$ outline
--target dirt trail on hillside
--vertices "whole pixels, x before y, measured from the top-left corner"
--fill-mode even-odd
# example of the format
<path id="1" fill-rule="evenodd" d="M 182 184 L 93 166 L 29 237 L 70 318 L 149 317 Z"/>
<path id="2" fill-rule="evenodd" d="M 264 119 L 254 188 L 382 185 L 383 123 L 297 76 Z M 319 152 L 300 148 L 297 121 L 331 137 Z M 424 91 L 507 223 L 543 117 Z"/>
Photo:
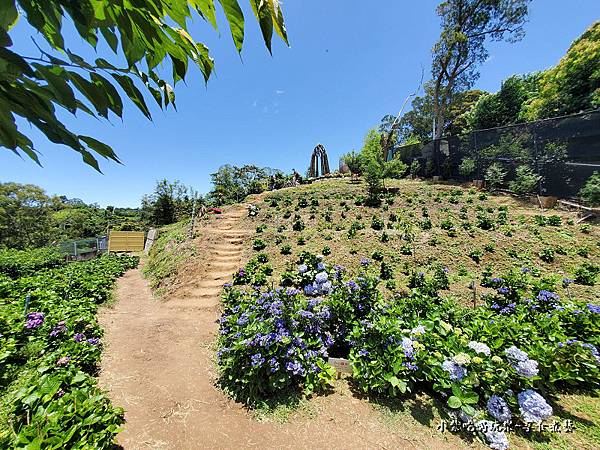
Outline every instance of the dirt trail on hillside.
<path id="1" fill-rule="evenodd" d="M 117 441 L 126 449 L 229 449 L 252 448 L 268 449 L 361 448 L 461 448 L 465 443 L 450 436 L 437 434 L 435 429 L 420 430 L 415 436 L 414 425 L 391 427 L 383 422 L 379 414 L 365 401 L 343 391 L 311 401 L 308 413 L 302 414 L 285 424 L 256 420 L 246 409 L 232 401 L 215 387 L 214 353 L 218 330 L 220 288 L 240 265 L 243 252 L 242 238 L 250 235 L 254 230 L 241 229 L 239 223 L 246 211 L 241 205 L 230 209 L 203 230 L 202 248 L 198 248 L 204 275 L 188 288 L 185 296 L 162 299 L 153 298 L 150 288 L 138 269 L 130 271 L 118 281 L 115 306 L 101 311 L 100 321 L 105 331 L 100 385 L 109 391 L 113 404 L 124 407 L 126 423 Z"/>

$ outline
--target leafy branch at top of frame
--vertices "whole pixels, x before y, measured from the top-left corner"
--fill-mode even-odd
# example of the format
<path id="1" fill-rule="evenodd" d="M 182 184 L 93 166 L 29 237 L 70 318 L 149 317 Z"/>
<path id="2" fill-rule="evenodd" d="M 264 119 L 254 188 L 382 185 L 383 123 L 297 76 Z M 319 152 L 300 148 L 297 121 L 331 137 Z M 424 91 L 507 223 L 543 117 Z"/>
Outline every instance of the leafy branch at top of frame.
<path id="1" fill-rule="evenodd" d="M 151 120 L 150 110 L 138 85 L 142 85 L 162 109 L 175 104 L 174 85 L 186 78 L 191 63 L 199 69 L 207 83 L 215 66 L 205 44 L 194 41 L 188 31 L 188 21 L 196 12 L 218 32 L 215 2 L 210 0 L 8 0 L 0 5 L 0 144 L 18 155 L 23 152 L 39 164 L 38 155 L 31 140 L 19 130 L 14 116 L 20 116 L 38 128 L 52 142 L 67 145 L 82 155 L 84 162 L 99 170 L 99 165 L 93 153 L 118 162 L 118 158 L 111 148 L 91 137 L 78 135 L 69 130 L 56 115 L 56 105 L 74 114 L 81 111 L 94 117 L 109 118 L 109 111 L 122 118 L 123 102 L 118 88 Z M 270 53 L 274 30 L 287 45 L 287 34 L 279 0 L 249 0 Z M 115 55 L 126 60 L 128 68 L 119 68 L 100 56 L 92 62 L 70 51 L 64 39 L 63 28 L 66 20 L 70 20 L 80 37 L 97 51 L 99 42 L 105 42 Z M 42 56 L 23 56 L 9 49 L 14 44 L 9 33 L 20 17 L 43 36 L 52 53 L 45 51 L 35 42 Z M 225 14 L 235 46 L 240 53 L 244 42 L 244 15 L 237 0 L 218 0 Z M 157 67 L 169 62 L 172 70 L 171 84 L 158 74 Z"/>

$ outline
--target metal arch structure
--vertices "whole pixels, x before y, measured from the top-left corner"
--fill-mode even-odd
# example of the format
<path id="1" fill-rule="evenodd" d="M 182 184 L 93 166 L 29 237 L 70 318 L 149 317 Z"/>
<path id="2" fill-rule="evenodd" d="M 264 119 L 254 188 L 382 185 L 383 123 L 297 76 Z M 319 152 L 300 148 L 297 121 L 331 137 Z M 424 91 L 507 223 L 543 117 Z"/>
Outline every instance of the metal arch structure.
<path id="1" fill-rule="evenodd" d="M 309 170 L 309 178 L 317 178 L 331 173 L 327 154 L 325 149 L 323 145 L 319 144 L 314 150 L 311 158 L 311 162 Z"/>

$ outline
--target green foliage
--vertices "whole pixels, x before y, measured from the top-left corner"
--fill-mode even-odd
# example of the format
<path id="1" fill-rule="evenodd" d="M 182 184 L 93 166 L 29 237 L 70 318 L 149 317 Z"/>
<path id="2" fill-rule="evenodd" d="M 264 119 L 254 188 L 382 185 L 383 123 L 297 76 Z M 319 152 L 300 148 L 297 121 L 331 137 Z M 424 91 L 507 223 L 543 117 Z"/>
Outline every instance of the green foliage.
<path id="1" fill-rule="evenodd" d="M 600 44 L 600 22 L 597 21 L 588 29 L 572 44 L 567 53 L 556 66 L 540 74 L 538 95 L 533 98 L 524 105 L 524 116 L 529 120 L 533 120 L 575 113 L 600 107 Z"/>
<path id="2" fill-rule="evenodd" d="M 258 194 L 266 190 L 271 180 L 272 188 L 278 188 L 283 187 L 283 180 L 281 186 L 277 186 L 275 182 L 275 177 L 280 177 L 283 179 L 283 174 L 279 171 L 268 168 L 260 168 L 254 165 L 246 165 L 241 167 L 228 165 L 220 166 L 219 170 L 211 175 L 211 180 L 214 187 L 208 195 L 209 201 L 214 205 L 219 206 L 229 204 L 237 203 L 245 199 L 247 195 Z"/>
<path id="3" fill-rule="evenodd" d="M 141 213 L 139 209 L 131 208 L 117 208 L 113 206 L 102 208 L 95 204 L 85 204 L 81 199 L 70 199 L 64 196 L 50 196 L 40 187 L 33 185 L 24 185 L 16 183 L 0 183 L 0 247 L 5 247 L 22 249 L 46 246 L 53 242 L 94 237 L 105 234 L 108 228 L 126 231 L 143 229 Z"/>
<path id="4" fill-rule="evenodd" d="M 14 250 L 0 250 L 0 274 L 4 274 L 12 278 L 16 278 L 35 275 L 39 271 L 57 267 L 61 265 L 65 262 L 64 256 L 55 248 L 41 248 L 26 251 Z"/>
<path id="5" fill-rule="evenodd" d="M 348 167 L 352 174 L 358 175 L 362 175 L 362 161 L 360 153 L 355 153 L 357 152 L 353 151 L 342 156 L 342 160 Z"/>
<path id="6" fill-rule="evenodd" d="M 476 168 L 476 161 L 471 158 L 464 158 L 461 162 L 459 166 L 459 171 L 460 175 L 464 177 L 468 177 L 470 176 L 475 172 Z"/>
<path id="7" fill-rule="evenodd" d="M 522 165 L 516 168 L 516 176 L 515 180 L 509 183 L 509 189 L 513 192 L 519 195 L 523 195 L 530 194 L 534 192 L 538 189 L 541 176 L 535 174 L 533 170 L 529 166 L 525 165 Z"/>
<path id="8" fill-rule="evenodd" d="M 97 306 L 110 298 L 113 283 L 124 271 L 137 265 L 138 258 L 106 256 L 95 260 L 47 270 L 36 275 L 0 282 L 0 309 L 3 313 L 0 319 L 0 430 L 0 448 L 30 447 L 49 448 L 57 446 L 63 448 L 110 448 L 124 421 L 122 409 L 113 407 L 105 393 L 99 389 L 94 376 L 97 372 L 102 346 L 100 341 L 102 331 L 95 317 Z M 27 317 L 23 316 L 23 299 L 28 292 L 31 296 Z M 32 253 L 34 259 L 40 255 Z"/>
<path id="9" fill-rule="evenodd" d="M 177 180 L 173 182 L 164 179 L 156 182 L 155 188 L 153 193 L 142 198 L 142 216 L 146 223 L 152 226 L 157 227 L 168 225 L 187 219 L 191 217 L 194 201 L 196 201 L 198 208 L 203 202 L 202 196 L 198 199 L 196 193 L 190 188 L 184 185 Z"/>
<path id="10" fill-rule="evenodd" d="M 488 168 L 485 173 L 484 178 L 486 182 L 486 186 L 489 190 L 493 191 L 497 189 L 503 185 L 507 173 L 501 164 L 497 162 L 493 162 Z"/>
<path id="11" fill-rule="evenodd" d="M 16 117 L 27 120 L 52 142 L 66 145 L 81 154 L 84 162 L 99 170 L 96 155 L 119 162 L 112 148 L 95 139 L 69 130 L 56 111 L 59 107 L 74 115 L 79 112 L 109 120 L 110 115 L 123 116 L 123 100 L 117 86 L 146 117 L 151 118 L 150 110 L 140 89 L 144 87 L 160 108 L 166 108 L 175 101 L 173 85 L 186 78 L 190 64 L 198 67 L 206 82 L 212 73 L 214 63 L 206 46 L 193 40 L 188 31 L 188 22 L 196 13 L 217 30 L 216 12 L 213 0 L 190 1 L 186 0 L 145 0 L 125 7 L 119 2 L 83 0 L 75 2 L 52 0 L 7 0 L 2 3 L 0 13 L 0 78 L 2 85 L 0 92 L 0 121 L 2 126 L 0 144 L 18 154 L 23 153 L 39 163 L 34 144 L 17 126 Z M 279 0 L 258 1 L 251 0 L 252 6 L 267 47 L 270 52 L 273 29 L 287 44 L 287 35 Z M 84 41 L 95 50 L 102 41 L 114 52 L 112 63 L 101 57 L 94 60 L 87 60 L 72 52 L 63 35 L 63 25 L 72 24 Z M 240 52 L 244 39 L 244 17 L 237 0 L 220 1 L 236 47 Z M 14 25 L 21 18 L 27 21 L 28 29 L 41 55 L 23 55 L 9 49 L 13 44 L 11 33 Z M 170 63 L 172 71 L 171 85 L 159 75 L 157 67 Z M 119 66 L 121 51 L 127 63 L 125 67 Z M 33 36 L 39 34 L 46 42 L 38 43 Z"/>
<path id="12" fill-rule="evenodd" d="M 469 115 L 469 122 L 471 127 L 476 130 L 492 128 L 504 126 L 524 121 L 521 111 L 523 104 L 531 98 L 536 95 L 538 90 L 539 74 L 532 74 L 523 76 L 515 75 L 510 77 L 503 82 L 500 89 L 497 93 L 483 96 L 477 101 Z"/>
<path id="13" fill-rule="evenodd" d="M 587 204 L 593 206 L 600 204 L 600 173 L 594 172 L 592 176 L 586 181 L 586 183 L 579 193 L 579 197 Z"/>

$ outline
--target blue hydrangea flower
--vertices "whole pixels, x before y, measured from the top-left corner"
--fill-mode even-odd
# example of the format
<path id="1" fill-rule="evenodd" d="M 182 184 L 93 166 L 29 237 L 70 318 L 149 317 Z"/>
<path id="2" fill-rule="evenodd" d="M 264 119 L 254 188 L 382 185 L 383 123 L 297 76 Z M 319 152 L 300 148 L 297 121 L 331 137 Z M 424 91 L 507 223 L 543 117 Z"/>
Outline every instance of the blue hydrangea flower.
<path id="1" fill-rule="evenodd" d="M 442 364 L 442 368 L 449 373 L 451 380 L 460 381 L 467 375 L 467 369 L 459 365 L 451 359 L 446 359 Z"/>
<path id="2" fill-rule="evenodd" d="M 483 421 L 478 421 L 475 425 L 476 429 L 483 434 L 488 445 L 491 449 L 498 450 L 507 450 L 509 447 L 509 442 L 507 437 L 505 433 L 501 431 L 497 431 L 497 428 L 493 422 L 485 420 L 481 420 Z"/>
<path id="3" fill-rule="evenodd" d="M 519 361 L 515 364 L 513 366 L 519 375 L 529 378 L 535 377 L 539 373 L 538 364 L 536 360 L 529 359 L 525 361 Z"/>
<path id="4" fill-rule="evenodd" d="M 589 311 L 596 314 L 600 314 L 600 305 L 588 304 L 587 303 L 587 307 Z"/>
<path id="5" fill-rule="evenodd" d="M 492 395 L 487 403 L 487 409 L 490 415 L 500 422 L 507 422 L 511 420 L 512 416 L 510 409 L 507 403 L 503 398 L 496 395 Z"/>
<path id="6" fill-rule="evenodd" d="M 308 270 L 308 268 L 306 264 L 301 264 L 303 265 L 298 266 L 298 272 L 301 274 L 303 274 L 307 272 Z"/>
<path id="7" fill-rule="evenodd" d="M 313 318 L 315 314 L 309 311 L 302 310 L 297 313 L 302 317 L 307 318 Z"/>
<path id="8" fill-rule="evenodd" d="M 295 288 L 289 287 L 291 288 L 287 288 L 286 293 L 286 295 L 290 296 L 294 296 L 299 294 L 300 292 L 301 291 Z"/>
<path id="9" fill-rule="evenodd" d="M 369 351 L 365 349 L 361 349 L 358 353 L 359 356 L 367 356 L 369 355 Z"/>
<path id="10" fill-rule="evenodd" d="M 403 337 L 401 341 L 401 345 L 403 349 L 404 353 L 407 358 L 413 359 L 414 357 L 414 347 L 413 342 L 410 338 L 406 337 Z"/>
<path id="11" fill-rule="evenodd" d="M 96 338 L 90 338 L 86 341 L 91 345 L 96 346 L 100 343 L 100 339 Z"/>
<path id="12" fill-rule="evenodd" d="M 271 373 L 275 373 L 279 368 L 280 367 L 279 363 L 276 358 L 271 358 L 269 361 L 270 371 Z"/>
<path id="13" fill-rule="evenodd" d="M 249 318 L 249 314 L 248 312 L 244 312 L 237 320 L 237 324 L 240 326 L 246 325 L 248 322 Z"/>
<path id="14" fill-rule="evenodd" d="M 526 422 L 533 422 L 538 423 L 551 417 L 553 413 L 553 409 L 540 394 L 533 390 L 529 389 L 518 394 L 518 401 L 522 418 Z"/>
<path id="15" fill-rule="evenodd" d="M 369 265 L 370 264 L 370 260 L 366 258 L 361 258 L 360 263 L 361 265 L 365 267 Z"/>
<path id="16" fill-rule="evenodd" d="M 324 271 L 326 267 L 324 263 L 320 262 L 317 266 L 317 270 L 322 271 Z"/>
<path id="17" fill-rule="evenodd" d="M 253 367 L 260 367 L 265 361 L 265 359 L 259 352 L 251 357 L 251 363 Z"/>
<path id="18" fill-rule="evenodd" d="M 422 325 L 418 325 L 418 326 L 412 329 L 411 331 L 411 335 L 420 335 L 425 334 L 426 330 L 424 326 Z"/>
<path id="19" fill-rule="evenodd" d="M 515 346 L 511 346 L 511 347 L 505 350 L 505 353 L 508 358 L 513 361 L 525 361 L 529 359 L 528 354 L 525 352 L 519 349 Z"/>
<path id="20" fill-rule="evenodd" d="M 360 289 L 358 285 L 355 281 L 351 280 L 347 282 L 346 285 L 350 290 L 351 292 L 356 291 Z"/>
<path id="21" fill-rule="evenodd" d="M 411 362 L 406 361 L 402 363 L 403 366 L 412 371 L 417 371 L 419 367 Z"/>
<path id="22" fill-rule="evenodd" d="M 492 353 L 490 349 L 486 344 L 478 342 L 472 341 L 468 343 L 468 347 L 474 350 L 476 353 L 481 354 L 488 356 Z"/>
<path id="23" fill-rule="evenodd" d="M 325 272 L 319 272 L 315 277 L 315 282 L 318 284 L 322 284 L 328 281 L 328 274 Z"/>
<path id="24" fill-rule="evenodd" d="M 501 287 L 497 289 L 497 292 L 502 295 L 506 295 L 509 294 L 510 291 L 509 288 L 505 287 Z"/>

